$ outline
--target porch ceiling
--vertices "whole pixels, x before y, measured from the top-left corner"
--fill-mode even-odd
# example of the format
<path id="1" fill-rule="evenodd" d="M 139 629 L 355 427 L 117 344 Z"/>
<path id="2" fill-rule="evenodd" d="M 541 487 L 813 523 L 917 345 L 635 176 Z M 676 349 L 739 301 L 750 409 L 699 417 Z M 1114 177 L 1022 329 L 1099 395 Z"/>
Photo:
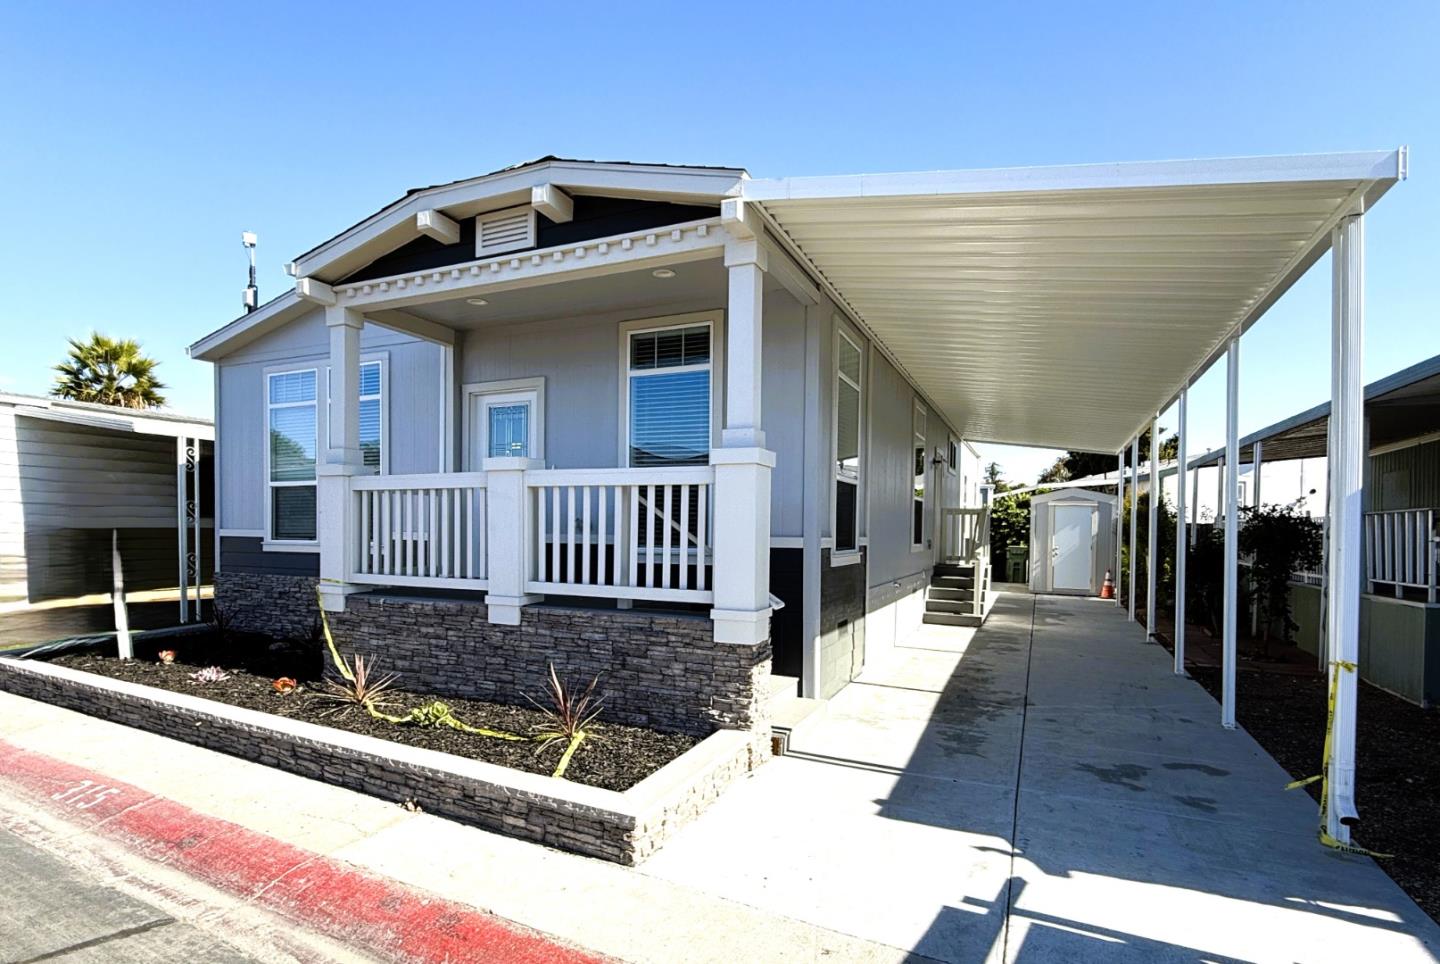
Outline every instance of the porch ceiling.
<path id="1" fill-rule="evenodd" d="M 1229 335 L 1246 329 L 1329 248 L 1331 226 L 1346 213 L 1369 208 L 1404 172 L 1404 150 L 1357 154 L 745 181 L 742 197 L 757 204 L 968 439 L 1114 452 L 1222 352 Z"/>

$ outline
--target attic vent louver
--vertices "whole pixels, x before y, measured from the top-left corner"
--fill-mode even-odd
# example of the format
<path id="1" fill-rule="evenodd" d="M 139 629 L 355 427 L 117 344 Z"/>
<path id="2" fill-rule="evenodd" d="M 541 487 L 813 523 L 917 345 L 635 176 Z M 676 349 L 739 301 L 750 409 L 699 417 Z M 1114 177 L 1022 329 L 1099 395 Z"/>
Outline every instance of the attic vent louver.
<path id="1" fill-rule="evenodd" d="M 476 217 L 476 257 L 480 258 L 535 246 L 536 242 L 536 213 L 529 205 L 483 213 Z"/>

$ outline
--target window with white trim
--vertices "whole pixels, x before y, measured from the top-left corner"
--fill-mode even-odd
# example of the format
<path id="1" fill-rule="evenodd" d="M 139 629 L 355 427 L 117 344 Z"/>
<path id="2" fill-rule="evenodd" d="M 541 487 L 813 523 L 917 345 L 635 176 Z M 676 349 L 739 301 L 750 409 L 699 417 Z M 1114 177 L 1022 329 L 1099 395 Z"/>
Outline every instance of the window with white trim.
<path id="1" fill-rule="evenodd" d="M 628 445 L 627 459 L 629 467 L 708 465 L 712 434 L 712 323 L 690 324 L 629 332 L 627 345 Z"/>
<path id="2" fill-rule="evenodd" d="M 834 418 L 834 486 L 833 553 L 858 551 L 859 507 L 859 493 L 861 474 L 861 422 L 863 410 L 862 353 L 858 345 L 837 327 L 835 343 L 834 376 L 835 405 Z"/>
<path id="3" fill-rule="evenodd" d="M 913 407 L 912 426 L 913 445 L 912 443 L 914 473 L 912 505 L 912 549 L 922 549 L 925 545 L 925 508 L 927 481 L 926 409 L 917 400 Z"/>
<path id="4" fill-rule="evenodd" d="M 267 473 L 267 535 L 270 540 L 280 542 L 313 542 L 316 538 L 316 467 L 318 439 L 317 369 L 309 369 L 271 373 L 266 376 L 268 441 L 266 453 Z"/>
<path id="5" fill-rule="evenodd" d="M 947 453 L 947 472 L 951 475 L 955 475 L 958 470 L 959 460 L 959 447 L 955 438 L 952 436 L 948 438 Z"/>

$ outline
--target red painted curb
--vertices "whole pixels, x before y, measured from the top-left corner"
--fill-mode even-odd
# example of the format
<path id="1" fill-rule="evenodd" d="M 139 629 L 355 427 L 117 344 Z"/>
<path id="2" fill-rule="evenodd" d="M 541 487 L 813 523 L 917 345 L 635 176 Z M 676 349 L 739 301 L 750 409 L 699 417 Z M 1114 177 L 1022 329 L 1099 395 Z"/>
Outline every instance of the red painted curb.
<path id="1" fill-rule="evenodd" d="M 505 920 L 407 886 L 208 815 L 88 769 L 24 750 L 0 739 L 0 777 L 52 813 L 235 896 L 254 901 L 307 928 L 401 962 L 447 962 L 480 961 L 519 964 L 600 962 L 603 958 L 570 948 Z"/>

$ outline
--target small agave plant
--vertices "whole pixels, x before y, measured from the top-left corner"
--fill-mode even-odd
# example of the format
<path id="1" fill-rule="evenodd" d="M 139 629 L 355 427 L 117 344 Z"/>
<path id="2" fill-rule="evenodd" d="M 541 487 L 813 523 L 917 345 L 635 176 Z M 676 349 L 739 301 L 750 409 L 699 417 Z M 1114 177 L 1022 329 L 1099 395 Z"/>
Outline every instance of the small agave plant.
<path id="1" fill-rule="evenodd" d="M 174 663 L 176 659 L 176 651 L 169 649 L 164 649 L 157 652 L 157 658 L 160 663 L 168 665 Z"/>
<path id="2" fill-rule="evenodd" d="M 209 684 L 221 682 L 229 678 L 229 674 L 218 666 L 209 666 L 192 673 L 189 678 L 194 682 L 200 684 Z"/>

